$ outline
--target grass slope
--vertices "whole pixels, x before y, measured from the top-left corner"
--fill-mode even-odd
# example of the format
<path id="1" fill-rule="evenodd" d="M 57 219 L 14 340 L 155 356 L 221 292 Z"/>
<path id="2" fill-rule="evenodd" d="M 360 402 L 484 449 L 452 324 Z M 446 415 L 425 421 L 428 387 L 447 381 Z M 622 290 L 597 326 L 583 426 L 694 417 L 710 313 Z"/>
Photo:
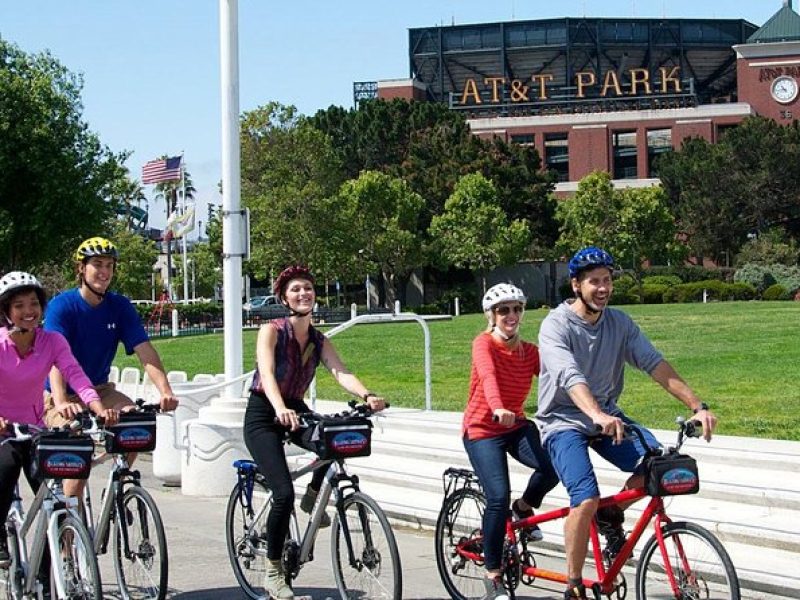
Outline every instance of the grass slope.
<path id="1" fill-rule="evenodd" d="M 800 363 L 800 344 L 797 339 L 800 304 L 785 302 L 735 302 L 727 303 L 633 306 L 624 308 L 702 398 L 710 404 L 720 418 L 719 433 L 800 441 L 800 406 L 796 372 Z M 383 324 L 354 327 L 332 338 L 347 366 L 371 389 L 379 392 L 397 406 L 424 407 L 423 333 L 418 324 Z M 431 322 L 433 408 L 439 410 L 462 410 L 466 402 L 470 371 L 470 350 L 472 338 L 485 328 L 483 315 L 466 315 L 450 321 Z M 216 373 L 224 371 L 222 334 L 154 340 L 168 370 L 186 370 L 191 378 L 195 373 Z M 681 406 L 645 375 L 628 368 L 622 406 L 629 415 L 652 427 L 670 428 Z M 324 368 L 318 371 L 318 397 L 334 399 L 348 399 Z M 527 312 L 522 331 L 523 338 L 535 341 L 545 309 Z M 255 357 L 255 331 L 246 331 L 243 336 L 244 370 L 253 368 Z M 138 366 L 135 357 L 124 357 L 120 351 L 117 366 Z M 535 411 L 535 388 L 528 403 L 529 412 Z"/>

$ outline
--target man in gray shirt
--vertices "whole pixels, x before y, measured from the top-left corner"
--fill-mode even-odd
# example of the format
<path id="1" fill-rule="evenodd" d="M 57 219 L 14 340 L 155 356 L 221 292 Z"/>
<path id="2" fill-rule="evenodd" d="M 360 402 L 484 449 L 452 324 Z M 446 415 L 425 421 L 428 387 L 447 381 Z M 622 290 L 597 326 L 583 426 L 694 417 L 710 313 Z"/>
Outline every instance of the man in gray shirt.
<path id="1" fill-rule="evenodd" d="M 594 246 L 577 251 L 569 263 L 569 275 L 575 298 L 565 301 L 545 318 L 540 328 L 539 341 L 541 367 L 538 386 L 538 408 L 536 419 L 541 431 L 542 441 L 562 482 L 569 493 L 571 510 L 565 521 L 565 548 L 569 581 L 564 598 L 586 598 L 582 579 L 582 567 L 585 561 L 591 520 L 597 512 L 599 529 L 608 539 L 607 553 L 616 554 L 624 542 L 622 506 L 597 510 L 600 493 L 588 452 L 589 447 L 623 471 L 633 473 L 624 486 L 628 489 L 642 486 L 641 460 L 645 452 L 638 441 L 624 439 L 624 425 L 632 422 L 616 404 L 623 390 L 625 362 L 645 372 L 695 414 L 694 418 L 702 423 L 705 438 L 709 441 L 717 420 L 713 414 L 662 356 L 626 313 L 607 307 L 613 288 L 613 258 L 606 252 Z M 657 447 L 658 443 L 649 431 L 643 430 L 649 444 Z"/>

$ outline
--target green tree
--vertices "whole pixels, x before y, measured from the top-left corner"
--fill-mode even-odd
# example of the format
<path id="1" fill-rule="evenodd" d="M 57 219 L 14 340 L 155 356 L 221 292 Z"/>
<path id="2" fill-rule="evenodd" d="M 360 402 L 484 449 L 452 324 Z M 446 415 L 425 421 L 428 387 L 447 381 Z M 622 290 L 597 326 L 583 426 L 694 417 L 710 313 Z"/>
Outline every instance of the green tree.
<path id="1" fill-rule="evenodd" d="M 120 180 L 124 180 L 126 153 L 115 154 L 102 145 L 82 119 L 81 78 L 71 73 L 48 53 L 26 54 L 15 45 L 0 39 L 0 224 L 0 265 L 3 269 L 20 268 L 35 270 L 36 265 L 67 254 L 79 240 L 98 233 L 107 219 L 115 212 L 112 191 Z"/>
<path id="2" fill-rule="evenodd" d="M 557 229 L 554 217 L 555 203 L 551 197 L 554 183 L 553 176 L 542 170 L 540 158 L 534 148 L 506 142 L 498 138 L 485 141 L 472 134 L 464 116 L 441 104 L 394 99 L 390 101 L 378 100 L 365 102 L 348 111 L 335 106 L 317 113 L 309 122 L 330 136 L 333 148 L 341 160 L 348 178 L 355 179 L 362 170 L 379 170 L 408 182 L 412 189 L 425 199 L 422 226 L 427 228 L 433 216 L 441 213 L 459 178 L 470 173 L 480 172 L 495 184 L 500 205 L 511 219 L 524 219 L 529 225 L 536 247 L 532 251 L 540 256 L 557 238 Z"/>
<path id="3" fill-rule="evenodd" d="M 796 121 L 786 127 L 764 117 L 751 117 L 727 132 L 716 145 L 697 138 L 684 141 L 680 150 L 665 155 L 659 163 L 659 173 L 681 233 L 695 256 L 708 256 L 727 266 L 751 236 L 773 228 L 783 229 L 792 239 L 800 240 L 800 126 Z"/>
<path id="4" fill-rule="evenodd" d="M 143 237 L 140 233 L 129 230 L 124 220 L 119 220 L 114 223 L 110 237 L 118 249 L 120 256 L 116 267 L 113 285 L 115 289 L 121 293 L 134 299 L 151 299 L 153 269 L 158 256 L 158 251 L 154 242 Z"/>
<path id="5" fill-rule="evenodd" d="M 374 171 L 363 171 L 359 178 L 345 182 L 339 192 L 338 206 L 348 206 L 348 211 L 356 220 L 352 222 L 352 229 L 361 240 L 362 250 L 366 260 L 380 269 L 386 285 L 386 297 L 379 299 L 384 305 L 398 299 L 405 304 L 405 287 L 413 270 L 424 266 L 426 259 L 424 250 L 425 242 L 425 232 L 419 228 L 421 212 L 425 203 L 420 195 L 412 191 L 405 181 Z"/>
<path id="6" fill-rule="evenodd" d="M 242 203 L 251 209 L 251 259 L 248 266 L 260 279 L 290 263 L 299 262 L 311 265 L 320 279 L 348 279 L 365 274 L 352 233 L 352 216 L 336 205 L 335 197 L 343 178 L 340 160 L 331 147 L 329 138 L 297 115 L 295 108 L 271 103 L 244 114 L 241 121 L 242 177 Z"/>
<path id="7" fill-rule="evenodd" d="M 480 173 L 466 175 L 459 180 L 452 195 L 448 199 L 443 213 L 433 217 L 430 227 L 430 236 L 446 261 L 459 268 L 466 268 L 481 276 L 482 288 L 485 292 L 485 278 L 487 271 L 498 266 L 512 264 L 522 257 L 530 240 L 528 224 L 523 220 L 509 220 L 500 205 L 494 185 Z"/>
<path id="8" fill-rule="evenodd" d="M 580 181 L 575 196 L 560 203 L 557 210 L 557 216 L 561 224 L 558 246 L 564 255 L 569 255 L 579 248 L 589 245 L 598 245 L 609 251 L 615 258 L 618 265 L 632 269 L 638 278 L 643 264 L 647 260 L 658 262 L 681 259 L 685 256 L 685 247 L 677 241 L 674 219 L 667 206 L 666 194 L 661 187 L 614 189 L 610 175 L 606 172 L 594 172 Z"/>

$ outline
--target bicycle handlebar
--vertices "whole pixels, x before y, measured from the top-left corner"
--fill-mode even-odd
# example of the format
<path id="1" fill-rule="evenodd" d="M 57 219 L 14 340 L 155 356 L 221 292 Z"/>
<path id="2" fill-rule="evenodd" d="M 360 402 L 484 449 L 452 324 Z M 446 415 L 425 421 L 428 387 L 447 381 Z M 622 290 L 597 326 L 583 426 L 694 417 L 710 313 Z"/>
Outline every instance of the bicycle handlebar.
<path id="1" fill-rule="evenodd" d="M 337 413 L 323 414 L 312 411 L 296 413 L 300 426 L 304 428 L 312 426 L 320 421 L 325 417 L 344 418 L 355 416 L 368 418 L 382 411 L 374 411 L 365 403 L 359 403 L 354 400 L 348 401 L 349 410 L 345 410 Z M 282 425 L 278 418 L 274 417 L 274 423 L 288 429 L 288 427 Z M 384 407 L 389 409 L 390 405 L 387 401 Z"/>
<path id="2" fill-rule="evenodd" d="M 699 438 L 702 434 L 702 422 L 695 420 L 686 420 L 684 416 L 680 416 L 675 419 L 678 426 L 678 441 L 674 451 L 679 451 L 686 438 Z M 640 426 L 623 423 L 625 438 L 629 439 L 637 438 L 647 453 L 652 455 L 658 453 L 660 449 L 649 446 Z M 595 424 L 595 430 L 602 435 L 602 429 L 599 425 Z"/>

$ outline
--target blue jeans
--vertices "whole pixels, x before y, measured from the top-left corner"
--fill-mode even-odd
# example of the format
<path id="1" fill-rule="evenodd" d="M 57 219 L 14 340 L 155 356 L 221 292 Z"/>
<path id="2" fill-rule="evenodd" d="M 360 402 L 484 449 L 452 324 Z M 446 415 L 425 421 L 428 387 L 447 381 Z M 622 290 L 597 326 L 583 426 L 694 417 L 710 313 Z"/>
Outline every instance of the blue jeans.
<path id="1" fill-rule="evenodd" d="M 544 497 L 558 482 L 558 478 L 551 464 L 548 456 L 541 446 L 538 431 L 532 423 L 528 422 L 524 426 L 499 436 L 473 440 L 464 438 L 463 442 L 470 461 L 479 479 L 485 495 L 487 504 L 483 517 L 483 526 L 485 565 L 487 570 L 498 569 L 501 564 L 503 541 L 510 502 L 510 482 L 506 454 L 510 455 L 522 464 L 535 469 L 529 479 L 527 487 L 521 498 L 532 507 L 539 507 Z"/>
<path id="2" fill-rule="evenodd" d="M 632 473 L 641 473 L 642 469 L 641 461 L 646 451 L 637 437 L 623 440 L 621 444 L 615 445 L 611 437 L 602 435 L 590 436 L 581 430 L 567 429 L 551 433 L 546 440 L 545 446 L 550 456 L 552 463 L 569 495 L 571 508 L 579 506 L 583 501 L 600 496 L 597 480 L 588 452 L 590 448 L 622 471 Z M 640 427 L 650 447 L 660 447 L 659 443 L 649 430 Z M 628 424 L 637 424 L 626 416 L 621 415 L 622 420 Z"/>

